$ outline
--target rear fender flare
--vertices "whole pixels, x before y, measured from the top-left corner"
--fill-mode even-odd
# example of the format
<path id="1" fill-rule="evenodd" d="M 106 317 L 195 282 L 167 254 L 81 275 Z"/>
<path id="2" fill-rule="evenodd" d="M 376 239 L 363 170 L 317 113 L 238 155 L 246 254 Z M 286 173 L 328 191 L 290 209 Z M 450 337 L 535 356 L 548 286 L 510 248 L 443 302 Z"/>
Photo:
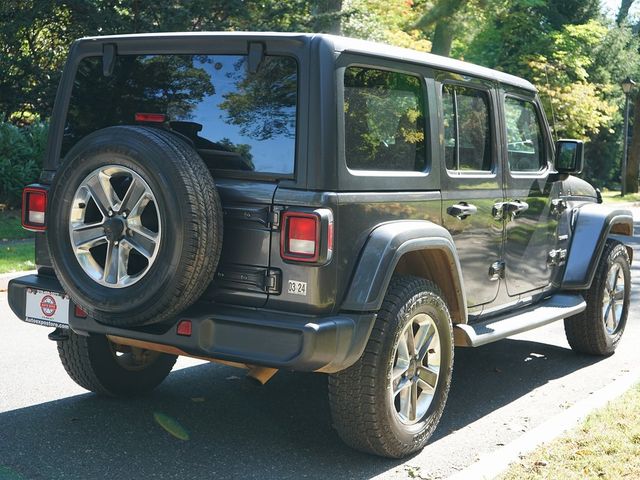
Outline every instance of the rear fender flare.
<path id="1" fill-rule="evenodd" d="M 341 309 L 351 311 L 376 311 L 380 309 L 391 278 L 403 256 L 414 253 L 433 261 L 424 263 L 438 266 L 437 271 L 419 271 L 420 276 L 433 280 L 442 290 L 450 310 L 454 323 L 467 323 L 466 298 L 460 264 L 454 242 L 449 232 L 443 227 L 428 221 L 412 220 L 387 223 L 379 226 L 372 231 L 362 251 Z M 414 266 L 411 270 L 415 272 L 418 267 Z"/>

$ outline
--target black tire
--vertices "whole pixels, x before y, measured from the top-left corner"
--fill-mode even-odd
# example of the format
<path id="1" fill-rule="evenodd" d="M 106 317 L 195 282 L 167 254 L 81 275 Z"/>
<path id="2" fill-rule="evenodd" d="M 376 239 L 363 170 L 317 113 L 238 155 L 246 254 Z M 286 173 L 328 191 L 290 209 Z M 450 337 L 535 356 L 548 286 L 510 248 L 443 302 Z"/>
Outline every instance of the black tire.
<path id="1" fill-rule="evenodd" d="M 174 134 L 156 128 L 123 126 L 105 128 L 84 138 L 70 151 L 56 176 L 51 190 L 47 237 L 53 265 L 65 292 L 94 319 L 105 324 L 127 327 L 161 322 L 174 316 L 197 300 L 214 277 L 222 245 L 222 216 L 221 203 L 211 175 L 196 151 Z M 85 271 L 74 254 L 69 233 L 72 203 L 80 185 L 90 175 L 106 165 L 113 165 L 133 171 L 146 182 L 155 197 L 158 221 L 163 226 L 153 263 L 149 262 L 144 276 L 131 285 L 115 288 L 101 284 Z"/>
<path id="2" fill-rule="evenodd" d="M 623 334 L 626 325 L 629 307 L 631 279 L 628 253 L 624 245 L 614 240 L 608 240 L 601 257 L 590 289 L 584 295 L 588 307 L 582 312 L 564 320 L 566 337 L 572 349 L 578 352 L 602 356 L 611 355 L 615 350 Z M 611 310 L 615 313 L 616 302 L 610 303 L 611 298 L 607 292 L 611 285 L 619 287 L 618 283 L 613 284 L 613 280 L 608 280 L 611 270 L 619 271 L 620 276 L 615 276 L 624 280 L 624 286 L 619 290 L 624 297 L 621 302 L 617 302 L 621 307 L 619 320 L 616 325 L 613 321 Z M 610 311 L 607 317 L 610 325 L 605 324 L 605 314 Z M 606 309 L 605 303 L 610 305 L 610 310 Z"/>
<path id="3" fill-rule="evenodd" d="M 132 396 L 146 393 L 154 389 L 167 377 L 176 361 L 177 357 L 173 355 L 128 347 L 117 347 L 124 352 L 116 351 L 116 346 L 103 335 L 93 335 L 86 337 L 70 332 L 68 340 L 57 342 L 59 356 L 65 369 L 70 377 L 80 386 L 95 393 L 108 396 Z"/>
<path id="4" fill-rule="evenodd" d="M 329 395 L 333 424 L 339 435 L 348 445 L 358 450 L 386 457 L 400 458 L 422 449 L 436 428 L 444 409 L 450 386 L 453 364 L 453 335 L 451 318 L 443 296 L 435 284 L 424 279 L 407 276 L 393 276 L 367 345 L 361 358 L 350 368 L 329 376 Z M 418 314 L 427 314 L 434 322 L 433 328 L 438 333 L 440 352 L 440 373 L 437 379 L 433 398 L 425 413 L 411 425 L 405 424 L 397 410 L 400 395 L 395 397 L 391 389 L 397 387 L 392 381 L 393 370 L 399 356 L 398 352 L 401 335 L 410 328 L 412 333 L 416 333 L 414 320 Z M 418 374 L 414 367 L 409 367 L 406 379 Z M 438 353 L 434 350 L 428 349 L 429 356 Z M 407 382 L 403 374 L 399 381 Z"/>

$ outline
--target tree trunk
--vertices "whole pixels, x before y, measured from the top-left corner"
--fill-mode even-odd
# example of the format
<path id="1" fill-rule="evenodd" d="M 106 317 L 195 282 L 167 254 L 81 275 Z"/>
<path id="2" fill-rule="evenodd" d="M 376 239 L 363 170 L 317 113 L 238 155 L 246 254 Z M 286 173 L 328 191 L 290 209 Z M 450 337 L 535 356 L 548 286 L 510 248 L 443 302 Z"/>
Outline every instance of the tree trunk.
<path id="1" fill-rule="evenodd" d="M 313 8 L 314 19 L 313 26 L 315 31 L 339 35 L 341 34 L 341 22 L 342 0 L 316 0 L 314 10 Z"/>
<path id="2" fill-rule="evenodd" d="M 617 15 L 616 20 L 617 25 L 621 25 L 628 17 L 629 12 L 630 8 L 634 1 L 635 0 L 622 0 L 620 8 Z"/>
<path id="3" fill-rule="evenodd" d="M 638 179 L 640 171 L 640 94 L 637 94 L 633 106 L 633 118 L 632 139 L 628 154 L 628 160 L 626 176 L 626 193 L 638 193 Z"/>
<path id="4" fill-rule="evenodd" d="M 453 38 L 453 31 L 451 23 L 448 18 L 441 18 L 436 24 L 432 42 L 432 46 L 431 53 L 444 56 L 450 56 Z"/>

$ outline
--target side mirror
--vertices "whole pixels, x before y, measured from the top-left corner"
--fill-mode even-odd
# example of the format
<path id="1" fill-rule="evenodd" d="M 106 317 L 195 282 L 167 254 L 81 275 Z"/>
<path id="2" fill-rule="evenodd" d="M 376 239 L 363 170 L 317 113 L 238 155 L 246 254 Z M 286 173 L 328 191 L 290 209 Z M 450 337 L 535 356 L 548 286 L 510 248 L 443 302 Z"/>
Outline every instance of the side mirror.
<path id="1" fill-rule="evenodd" d="M 578 174 L 582 172 L 584 165 L 584 143 L 579 140 L 571 140 L 563 139 L 556 142 L 555 163 L 556 172 L 563 174 Z"/>

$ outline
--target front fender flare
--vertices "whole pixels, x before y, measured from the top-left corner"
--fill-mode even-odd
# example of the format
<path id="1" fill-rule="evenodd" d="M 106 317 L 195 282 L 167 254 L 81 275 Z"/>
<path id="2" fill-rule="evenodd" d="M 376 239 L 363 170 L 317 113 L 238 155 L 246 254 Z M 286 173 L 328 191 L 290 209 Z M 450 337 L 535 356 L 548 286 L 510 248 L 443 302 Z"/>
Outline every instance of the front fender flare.
<path id="1" fill-rule="evenodd" d="M 351 283 L 341 309 L 351 311 L 376 311 L 380 309 L 391 278 L 400 259 L 407 253 L 416 251 L 437 252 L 446 259 L 447 276 L 451 283 L 450 285 L 439 284 L 445 296 L 455 323 L 466 323 L 467 319 L 466 299 L 460 265 L 455 245 L 450 234 L 445 228 L 429 221 L 414 220 L 387 223 L 379 226 L 372 231 L 364 247 L 352 278 Z M 444 272 L 425 272 L 425 277 L 433 276 Z"/>
<path id="2" fill-rule="evenodd" d="M 561 285 L 562 289 L 575 290 L 584 290 L 590 288 L 608 236 L 611 233 L 627 235 L 633 235 L 633 216 L 629 210 L 619 209 L 610 210 L 598 204 L 586 204 L 577 211 L 572 236 L 571 244 L 563 278 Z"/>

